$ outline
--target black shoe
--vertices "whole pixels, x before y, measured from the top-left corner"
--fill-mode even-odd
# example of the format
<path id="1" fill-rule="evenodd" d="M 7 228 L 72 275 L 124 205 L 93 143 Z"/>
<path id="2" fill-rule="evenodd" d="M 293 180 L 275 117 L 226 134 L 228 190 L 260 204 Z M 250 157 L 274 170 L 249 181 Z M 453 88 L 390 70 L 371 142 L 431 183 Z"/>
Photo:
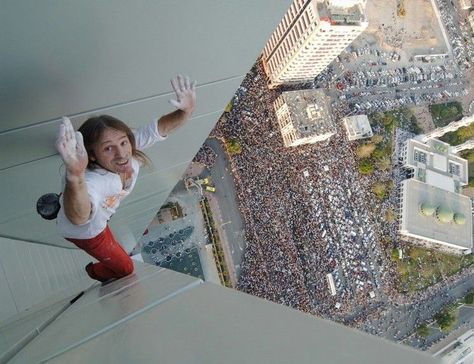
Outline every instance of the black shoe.
<path id="1" fill-rule="evenodd" d="M 91 279 L 98 280 L 95 276 L 95 275 L 92 270 L 92 265 L 95 263 L 91 262 L 89 263 L 85 266 L 85 269 L 88 275 Z"/>

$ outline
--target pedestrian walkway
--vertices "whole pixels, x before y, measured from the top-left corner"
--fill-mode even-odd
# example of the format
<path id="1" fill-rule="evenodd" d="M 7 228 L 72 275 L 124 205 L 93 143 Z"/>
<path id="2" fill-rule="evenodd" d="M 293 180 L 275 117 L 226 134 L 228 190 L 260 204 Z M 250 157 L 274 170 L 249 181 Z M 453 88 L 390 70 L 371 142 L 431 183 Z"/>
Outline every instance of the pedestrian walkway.
<path id="1" fill-rule="evenodd" d="M 229 242 L 227 236 L 223 230 L 222 221 L 222 214 L 217 199 L 212 195 L 208 197 L 209 204 L 213 215 L 214 224 L 216 228 L 219 235 L 220 242 L 223 250 L 228 272 L 229 272 L 229 277 L 233 287 L 237 287 L 238 278 L 236 272 L 235 267 L 233 263 L 232 256 L 229 246 Z"/>

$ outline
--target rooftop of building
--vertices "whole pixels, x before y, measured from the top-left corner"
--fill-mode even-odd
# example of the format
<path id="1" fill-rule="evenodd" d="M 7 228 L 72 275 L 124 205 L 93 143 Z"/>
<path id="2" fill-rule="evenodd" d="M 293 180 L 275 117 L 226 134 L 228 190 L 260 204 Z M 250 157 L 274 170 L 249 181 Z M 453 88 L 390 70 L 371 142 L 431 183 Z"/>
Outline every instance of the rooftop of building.
<path id="1" fill-rule="evenodd" d="M 281 96 L 288 108 L 292 120 L 293 126 L 298 135 L 298 138 L 302 138 L 315 135 L 322 135 L 331 133 L 335 133 L 335 126 L 331 116 L 328 99 L 323 90 L 298 90 L 294 91 L 283 92 Z"/>
<path id="2" fill-rule="evenodd" d="M 468 197 L 455 193 L 412 179 L 409 179 L 402 182 L 403 189 L 402 226 L 402 230 L 406 231 L 411 234 L 426 238 L 428 240 L 435 240 L 454 245 L 462 249 L 473 249 L 471 201 Z"/>
<path id="3" fill-rule="evenodd" d="M 340 1 L 334 1 L 326 0 L 317 4 L 317 9 L 320 19 L 327 19 L 333 25 L 359 25 L 364 22 L 366 22 L 365 10 L 361 1 L 350 1 L 346 2 Z"/>
<path id="4" fill-rule="evenodd" d="M 356 115 L 352 116 L 346 117 L 342 119 L 350 138 L 359 137 L 371 137 L 373 134 L 367 115 Z"/>
<path id="5" fill-rule="evenodd" d="M 468 183 L 468 161 L 450 152 L 450 145 L 437 139 L 429 139 L 427 143 L 422 142 L 414 139 L 407 140 L 407 155 L 406 164 L 417 168 L 418 172 L 415 174 L 415 178 L 421 181 L 452 192 L 458 192 L 461 185 Z"/>

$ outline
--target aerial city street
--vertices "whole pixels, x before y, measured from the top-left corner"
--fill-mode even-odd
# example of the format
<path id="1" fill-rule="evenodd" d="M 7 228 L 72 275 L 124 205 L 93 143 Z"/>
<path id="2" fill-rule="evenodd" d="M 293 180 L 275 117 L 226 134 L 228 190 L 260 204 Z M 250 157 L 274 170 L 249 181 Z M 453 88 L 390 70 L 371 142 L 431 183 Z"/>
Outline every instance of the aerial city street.
<path id="1" fill-rule="evenodd" d="M 474 92 L 471 83 L 474 78 L 473 3 L 464 0 L 312 1 L 295 0 L 289 12 L 242 83 L 210 136 L 193 161 L 193 165 L 202 167 L 196 174 L 188 170 L 185 178 L 211 178 L 213 189 L 191 189 L 187 192 L 207 196 L 227 266 L 230 286 L 247 293 L 414 347 L 434 354 L 474 326 L 474 307 L 469 299 L 474 291 L 474 258 L 472 253 L 474 200 L 473 185 Z M 367 116 L 371 133 L 352 138 L 347 124 L 357 116 Z M 299 41 L 288 34 L 298 27 L 297 35 L 306 36 L 303 27 L 316 17 L 320 16 L 315 36 Z M 291 115 L 292 105 L 275 101 L 284 93 L 307 102 L 307 107 Z M 312 104 L 309 95 L 327 98 L 327 106 Z M 328 108 L 331 120 L 316 120 Z M 451 322 L 445 325 L 439 322 L 442 316 L 451 316 Z M 319 125 L 301 124 L 304 117 Z M 451 201 L 446 209 L 438 203 L 442 201 Z M 332 53 L 326 58 L 319 54 Z"/>

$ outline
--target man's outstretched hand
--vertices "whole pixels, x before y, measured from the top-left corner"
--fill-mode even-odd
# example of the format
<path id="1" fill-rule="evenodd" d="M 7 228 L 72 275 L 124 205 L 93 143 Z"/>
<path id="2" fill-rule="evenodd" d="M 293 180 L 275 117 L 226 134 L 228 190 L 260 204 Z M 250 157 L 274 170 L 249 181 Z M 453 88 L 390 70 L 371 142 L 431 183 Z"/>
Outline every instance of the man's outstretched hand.
<path id="1" fill-rule="evenodd" d="M 88 164 L 88 156 L 84 146 L 82 134 L 79 132 L 75 132 L 69 118 L 63 117 L 59 128 L 58 137 L 56 143 L 56 148 L 64 162 L 67 170 L 67 177 L 81 177 L 83 174 Z"/>
<path id="2" fill-rule="evenodd" d="M 195 81 L 191 82 L 188 76 L 177 75 L 177 77 L 173 78 L 171 81 L 172 86 L 176 94 L 176 100 L 171 98 L 170 103 L 187 114 L 190 115 L 193 111 L 195 107 L 196 102 Z"/>

